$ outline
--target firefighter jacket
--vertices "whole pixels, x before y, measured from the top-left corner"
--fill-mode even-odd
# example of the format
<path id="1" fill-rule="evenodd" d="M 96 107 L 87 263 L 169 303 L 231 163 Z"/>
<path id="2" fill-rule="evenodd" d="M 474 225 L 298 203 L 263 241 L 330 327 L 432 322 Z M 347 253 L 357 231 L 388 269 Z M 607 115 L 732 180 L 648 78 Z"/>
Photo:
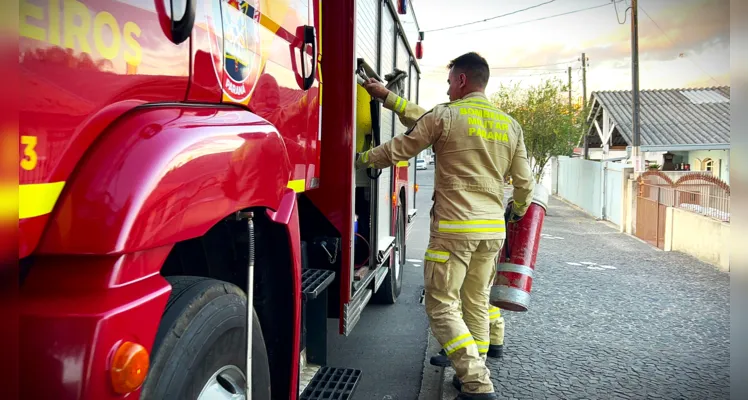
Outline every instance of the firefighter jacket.
<path id="1" fill-rule="evenodd" d="M 361 154 L 357 163 L 359 167 L 384 168 L 412 158 L 431 145 L 436 156 L 433 205 L 431 211 L 431 236 L 449 239 L 476 240 L 505 239 L 504 204 L 504 177 L 510 174 L 513 180 L 513 213 L 523 216 L 530 204 L 534 182 L 528 159 L 521 126 L 511 117 L 498 109 L 480 92 L 473 92 L 458 100 L 439 105 L 428 111 L 390 92 L 384 102 L 385 108 L 395 111 L 402 123 L 409 128 L 406 133 Z"/>

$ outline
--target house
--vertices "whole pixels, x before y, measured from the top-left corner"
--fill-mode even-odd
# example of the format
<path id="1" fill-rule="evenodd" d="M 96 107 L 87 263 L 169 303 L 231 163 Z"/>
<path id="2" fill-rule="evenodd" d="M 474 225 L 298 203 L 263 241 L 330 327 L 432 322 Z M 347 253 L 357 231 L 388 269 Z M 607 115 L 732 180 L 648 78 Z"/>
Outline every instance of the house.
<path id="1" fill-rule="evenodd" d="M 647 164 L 659 164 L 662 171 L 676 171 L 667 175 L 678 175 L 679 171 L 689 167 L 690 171 L 705 171 L 729 184 L 730 114 L 730 87 L 711 87 L 713 88 L 640 90 L 640 149 Z M 589 126 L 587 134 L 588 155 L 591 160 L 622 158 L 630 160 L 632 141 L 632 91 L 595 91 L 590 96 L 590 112 L 587 119 Z M 583 154 L 583 136 L 574 152 L 578 155 Z"/>

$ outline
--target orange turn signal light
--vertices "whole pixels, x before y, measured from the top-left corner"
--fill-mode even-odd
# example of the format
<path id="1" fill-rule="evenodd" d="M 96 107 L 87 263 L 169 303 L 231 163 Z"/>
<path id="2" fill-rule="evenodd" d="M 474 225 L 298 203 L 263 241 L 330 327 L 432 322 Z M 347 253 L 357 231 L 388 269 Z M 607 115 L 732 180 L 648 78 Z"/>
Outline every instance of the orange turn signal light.
<path id="1" fill-rule="evenodd" d="M 392 204 L 394 208 L 397 204 L 397 197 L 395 193 L 393 193 L 392 196 Z"/>
<path id="2" fill-rule="evenodd" d="M 114 354 L 112 361 L 110 374 L 113 387 L 115 392 L 121 394 L 126 394 L 135 391 L 142 385 L 146 378 L 149 366 L 149 355 L 145 348 L 141 345 L 133 342 L 125 341 L 119 345 Z"/>
<path id="3" fill-rule="evenodd" d="M 414 184 L 414 191 L 417 192 L 418 192 L 419 186 L 418 184 Z"/>

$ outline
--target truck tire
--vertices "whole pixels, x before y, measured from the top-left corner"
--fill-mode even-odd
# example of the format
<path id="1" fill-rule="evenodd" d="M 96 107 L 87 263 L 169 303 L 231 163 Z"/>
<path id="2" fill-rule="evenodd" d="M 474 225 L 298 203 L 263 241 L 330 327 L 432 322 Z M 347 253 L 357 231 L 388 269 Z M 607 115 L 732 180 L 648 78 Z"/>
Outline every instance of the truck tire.
<path id="1" fill-rule="evenodd" d="M 396 210 L 396 248 L 392 254 L 394 265 L 391 265 L 386 278 L 382 285 L 373 297 L 373 301 L 378 304 L 395 304 L 402 290 L 403 273 L 406 257 L 406 235 L 405 214 L 400 196 L 398 199 Z"/>
<path id="2" fill-rule="evenodd" d="M 246 293 L 231 283 L 200 277 L 174 276 L 165 278 L 172 284 L 172 292 L 164 311 L 154 344 L 148 376 L 143 386 L 141 398 L 149 400 L 208 398 L 207 392 L 222 393 L 226 395 L 244 393 L 246 371 L 245 350 L 246 321 L 245 317 Z M 269 361 L 258 317 L 253 309 L 252 335 L 252 400 L 271 400 Z"/>

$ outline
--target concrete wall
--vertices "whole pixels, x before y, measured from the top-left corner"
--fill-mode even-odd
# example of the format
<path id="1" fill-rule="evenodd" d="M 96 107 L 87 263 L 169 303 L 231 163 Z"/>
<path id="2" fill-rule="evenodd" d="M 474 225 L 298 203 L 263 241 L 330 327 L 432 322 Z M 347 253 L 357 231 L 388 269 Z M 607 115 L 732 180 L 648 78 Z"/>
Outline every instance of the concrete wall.
<path id="1" fill-rule="evenodd" d="M 714 265 L 723 271 L 730 271 L 729 255 L 730 241 L 730 224 L 726 223 L 682 209 L 668 207 L 666 213 L 666 221 L 664 251 L 679 251 L 693 256 L 703 261 Z"/>
<path id="2" fill-rule="evenodd" d="M 624 201 L 627 182 L 634 169 L 625 164 L 614 162 L 602 162 L 566 157 L 559 157 L 556 161 L 552 162 L 551 185 L 553 193 L 579 207 L 594 217 L 609 221 L 620 227 L 624 226 L 627 212 Z"/>

